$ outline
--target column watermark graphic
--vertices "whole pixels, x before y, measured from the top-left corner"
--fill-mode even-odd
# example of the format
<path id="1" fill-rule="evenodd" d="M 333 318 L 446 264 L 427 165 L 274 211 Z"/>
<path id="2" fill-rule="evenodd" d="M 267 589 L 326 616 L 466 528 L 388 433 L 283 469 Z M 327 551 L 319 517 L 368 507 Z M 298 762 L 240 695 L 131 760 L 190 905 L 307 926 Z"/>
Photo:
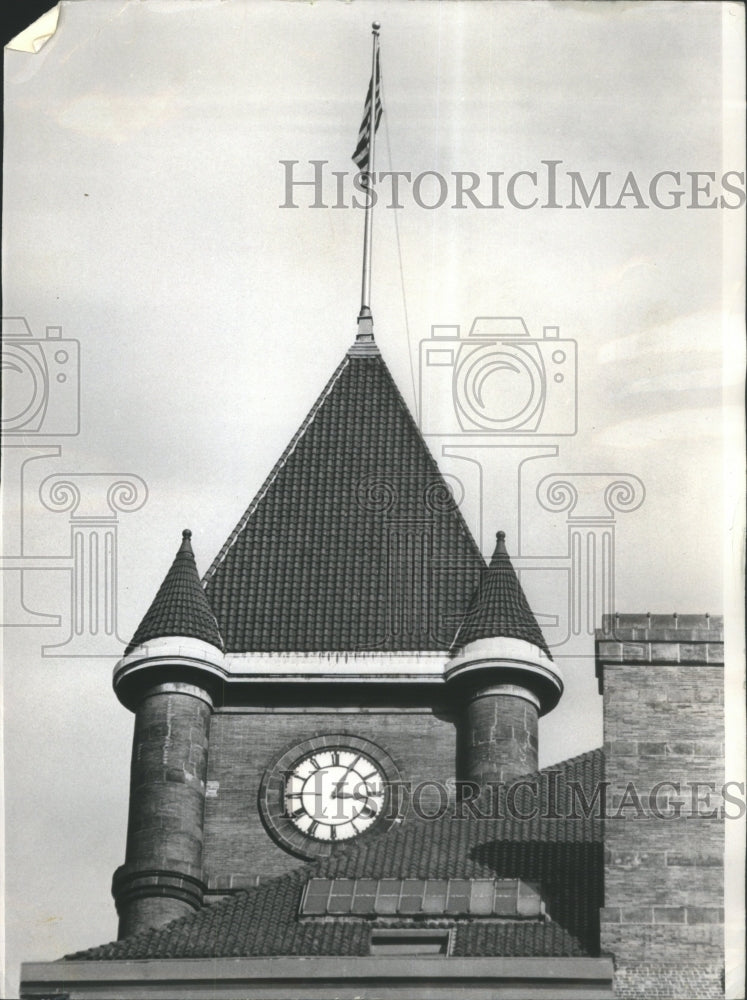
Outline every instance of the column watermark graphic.
<path id="1" fill-rule="evenodd" d="M 146 502 L 149 490 L 141 477 L 130 473 L 66 472 L 50 474 L 34 489 L 39 462 L 62 459 L 64 446 L 53 441 L 78 436 L 81 428 L 80 383 L 80 345 L 77 340 L 63 337 L 61 326 L 46 327 L 45 337 L 35 337 L 25 317 L 3 317 L 2 373 L 3 377 L 2 447 L 5 520 L 3 553 L 0 562 L 3 580 L 4 606 L 2 628 L 37 627 L 67 630 L 64 640 L 41 645 L 43 657 L 81 657 L 119 656 L 125 639 L 117 633 L 118 571 L 118 530 L 120 514 L 138 511 Z M 50 614 L 33 607 L 33 599 L 28 596 L 30 576 L 55 573 L 65 574 L 69 596 L 67 615 Z M 68 552 L 38 553 L 28 522 L 47 513 L 68 513 L 70 540 Z"/>
<path id="2" fill-rule="evenodd" d="M 565 512 L 567 527 L 567 553 L 563 560 L 568 572 L 567 638 L 578 636 L 593 636 L 595 631 L 615 610 L 615 535 L 617 514 L 631 512 L 639 508 L 645 500 L 645 488 L 638 476 L 601 473 L 579 473 L 546 476 L 538 485 L 535 496 L 544 510 Z"/>
<path id="3" fill-rule="evenodd" d="M 83 473 L 52 475 L 41 484 L 40 499 L 46 509 L 53 512 L 68 512 L 70 528 L 71 574 L 70 633 L 64 642 L 42 647 L 45 656 L 72 656 L 91 655 L 92 639 L 103 655 L 117 650 L 126 640 L 117 633 L 117 612 L 118 514 L 140 510 L 147 498 L 147 487 L 140 477 L 133 475 Z"/>

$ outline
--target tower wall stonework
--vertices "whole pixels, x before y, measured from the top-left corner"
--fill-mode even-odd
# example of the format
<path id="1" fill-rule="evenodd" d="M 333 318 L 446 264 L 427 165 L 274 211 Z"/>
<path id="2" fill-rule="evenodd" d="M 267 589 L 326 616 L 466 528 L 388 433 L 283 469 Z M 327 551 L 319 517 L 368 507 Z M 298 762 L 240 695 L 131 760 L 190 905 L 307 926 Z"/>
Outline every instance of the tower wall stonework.
<path id="1" fill-rule="evenodd" d="M 261 820 L 258 799 L 262 780 L 282 752 L 318 735 L 349 734 L 376 744 L 394 760 L 410 793 L 421 786 L 417 805 L 429 815 L 443 807 L 440 789 L 447 789 L 455 776 L 456 736 L 454 720 L 440 707 L 397 705 L 397 693 L 388 687 L 384 706 L 350 704 L 343 709 L 322 704 L 286 708 L 279 705 L 247 705 L 216 710 L 211 723 L 203 860 L 204 875 L 210 896 L 255 883 L 260 879 L 276 876 L 298 867 L 301 862 L 274 840 Z M 311 702 L 313 691 L 305 696 Z"/>
<path id="2" fill-rule="evenodd" d="M 489 686 L 478 690 L 468 697 L 460 727 L 458 760 L 460 780 L 476 783 L 481 786 L 502 782 L 533 772 L 538 768 L 538 705 L 527 691 L 525 696 L 506 694 Z"/>
<path id="3" fill-rule="evenodd" d="M 120 918 L 119 937 L 125 937 L 144 929 L 160 925 L 191 912 L 201 905 L 203 896 L 202 867 L 203 821 L 211 704 L 207 694 L 192 685 L 172 683 L 159 685 L 146 692 L 136 710 L 131 771 L 130 803 L 125 864 L 114 873 L 113 890 Z"/>
<path id="4" fill-rule="evenodd" d="M 597 632 L 597 671 L 604 700 L 604 741 L 607 788 L 605 831 L 605 904 L 601 914 L 601 947 L 615 958 L 617 995 L 627 998 L 721 996 L 724 953 L 723 872 L 724 833 L 721 792 L 724 780 L 723 709 L 723 635 L 721 619 L 705 616 L 622 615 L 605 617 L 604 627 Z"/>

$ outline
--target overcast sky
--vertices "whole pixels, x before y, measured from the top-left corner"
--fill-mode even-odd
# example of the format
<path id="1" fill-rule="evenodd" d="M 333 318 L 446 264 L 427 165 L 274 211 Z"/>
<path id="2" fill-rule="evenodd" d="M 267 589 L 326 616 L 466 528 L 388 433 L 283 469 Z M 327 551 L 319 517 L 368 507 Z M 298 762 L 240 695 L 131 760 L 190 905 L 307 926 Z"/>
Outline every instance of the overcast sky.
<path id="1" fill-rule="evenodd" d="M 327 160 L 326 171 L 349 171 L 370 70 L 370 21 L 380 19 L 385 115 L 377 142 L 379 169 L 441 172 L 450 192 L 442 208 L 422 209 L 407 188 L 401 209 L 376 208 L 372 310 L 380 349 L 410 407 L 419 407 L 419 345 L 436 325 L 459 325 L 464 335 L 476 316 L 522 316 L 535 341 L 549 325 L 577 346 L 578 433 L 540 438 L 558 451 L 528 463 L 518 498 L 515 454 L 490 438 L 480 509 L 467 476 L 464 513 L 487 553 L 496 528 L 507 529 L 509 552 L 536 566 L 525 577 L 530 600 L 546 621 L 567 619 L 567 583 L 548 567 L 566 554 L 566 515 L 540 509 L 535 490 L 547 474 L 625 474 L 642 483 L 646 499 L 616 519 L 615 603 L 620 612 L 723 613 L 735 570 L 724 553 L 741 551 L 742 211 L 694 208 L 688 171 L 714 172 L 718 198 L 724 173 L 743 170 L 742 7 L 721 4 L 259 2 L 73 0 L 63 4 L 56 34 L 37 54 L 5 51 L 4 314 L 25 317 L 37 339 L 52 325 L 80 344 L 80 434 L 65 438 L 42 432 L 14 438 L 14 445 L 57 444 L 62 454 L 29 463 L 23 502 L 25 555 L 54 558 L 69 553 L 69 518 L 39 507 L 38 484 L 52 473 L 133 473 L 148 485 L 143 508 L 119 515 L 119 637 L 129 640 L 173 558 L 183 527 L 191 527 L 199 569 L 206 569 L 353 339 L 360 287 L 361 210 L 309 207 L 308 189 L 297 189 L 298 209 L 285 208 L 283 160 L 298 160 L 298 176 L 311 176 L 310 160 Z M 41 655 L 41 647 L 63 642 L 70 629 L 70 577 L 63 566 L 25 575 L 26 606 L 62 618 L 60 627 L 5 628 L 5 712 L 8 970 L 13 985 L 20 959 L 52 959 L 117 935 L 109 880 L 124 856 L 132 718 L 111 693 L 110 674 L 121 648 L 75 660 Z M 517 208 L 492 209 L 454 208 L 454 171 L 474 172 L 488 201 L 491 172 L 542 171 L 545 159 L 592 182 L 608 170 L 612 203 L 632 171 L 649 207 L 613 209 Z M 565 650 L 566 695 L 541 729 L 541 764 L 590 749 L 603 741 L 589 638 Z M 680 172 L 684 196 L 679 209 L 651 206 L 648 183 L 660 171 Z M 6 528 L 18 542 L 18 489 L 6 493 Z M 516 182 L 515 199 L 532 200 L 526 176 Z"/>

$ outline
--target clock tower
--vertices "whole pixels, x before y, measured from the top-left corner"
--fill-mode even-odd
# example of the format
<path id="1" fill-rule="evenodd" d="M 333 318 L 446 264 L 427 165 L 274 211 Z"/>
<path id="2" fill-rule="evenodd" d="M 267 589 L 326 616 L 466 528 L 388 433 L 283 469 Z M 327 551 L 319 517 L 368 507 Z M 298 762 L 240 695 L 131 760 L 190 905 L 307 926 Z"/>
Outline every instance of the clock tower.
<path id="1" fill-rule="evenodd" d="M 166 923 L 210 903 L 407 823 L 410 816 L 433 816 L 445 808 L 459 782 L 479 787 L 537 770 L 537 717 L 556 705 L 563 682 L 520 586 L 500 532 L 494 556 L 487 567 L 373 340 L 367 322 L 274 468 L 200 582 L 188 530 L 174 561 L 115 673 L 114 684 L 119 699 L 135 713 L 127 855 L 113 880 L 122 938 Z"/>
<path id="2" fill-rule="evenodd" d="M 22 997 L 103 1000 L 112 997 L 277 1000 L 481 1000 L 486 996 L 626 998 L 723 996 L 723 811 L 686 808 L 686 780 L 715 789 L 723 780 L 723 649 L 721 620 L 711 616 L 607 615 L 597 637 L 597 670 L 604 701 L 605 746 L 538 771 L 538 721 L 562 696 L 563 681 L 514 570 L 502 531 L 486 563 L 373 341 L 370 317 L 362 317 L 359 335 L 201 580 L 189 530 L 114 674 L 115 694 L 135 714 L 126 856 L 111 885 L 119 917 L 119 938 L 56 962 L 24 965 Z M 680 803 L 655 798 L 662 787 L 676 788 Z M 635 789 L 650 790 L 647 813 Z"/>
<path id="3" fill-rule="evenodd" d="M 365 206 L 362 296 L 357 336 L 293 438 L 201 579 L 187 529 L 171 566 L 114 673 L 115 695 L 135 715 L 126 853 L 111 885 L 120 921 L 118 939 L 52 962 L 24 967 L 22 996 L 71 1000 L 190 997 L 194 1000 L 481 1000 L 487 997 L 626 998 L 722 996 L 723 814 L 680 811 L 684 802 L 670 798 L 632 819 L 624 813 L 632 790 L 673 788 L 672 775 L 716 788 L 723 779 L 723 650 L 721 622 L 709 616 L 606 615 L 597 638 L 597 670 L 604 701 L 605 746 L 538 771 L 538 719 L 557 706 L 564 682 L 514 571 L 503 531 L 487 563 L 378 350 L 370 307 L 372 199 Z M 354 162 L 373 185 L 375 136 L 381 112 L 377 22 L 373 26 L 372 75 Z"/>

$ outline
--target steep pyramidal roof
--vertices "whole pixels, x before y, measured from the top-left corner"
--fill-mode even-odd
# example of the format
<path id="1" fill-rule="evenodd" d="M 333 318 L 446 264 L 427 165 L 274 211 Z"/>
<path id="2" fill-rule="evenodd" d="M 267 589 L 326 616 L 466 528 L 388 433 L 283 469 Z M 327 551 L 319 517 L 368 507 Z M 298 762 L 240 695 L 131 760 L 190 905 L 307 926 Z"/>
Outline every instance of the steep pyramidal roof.
<path id="1" fill-rule="evenodd" d="M 356 344 L 347 354 L 202 581 L 229 652 L 266 651 L 447 650 L 485 563 L 376 346 Z"/>
<path id="2" fill-rule="evenodd" d="M 198 638 L 223 650 L 223 643 L 217 623 L 201 585 L 191 544 L 191 531 L 185 529 L 182 534 L 182 542 L 177 554 L 150 607 L 140 624 L 127 648 L 126 654 L 139 645 L 160 637 L 181 636 Z"/>
<path id="3" fill-rule="evenodd" d="M 451 917 L 456 932 L 452 955 L 561 956 L 599 955 L 599 908 L 603 905 L 602 804 L 596 795 L 604 778 L 604 754 L 599 748 L 526 777 L 517 793 L 512 816 L 504 797 L 494 819 L 448 814 L 437 820 L 406 819 L 401 826 L 362 837 L 328 858 L 270 880 L 159 928 L 66 957 L 70 960 L 130 959 L 284 955 L 369 955 L 372 919 L 329 917 L 321 921 L 300 918 L 299 912 L 305 886 L 311 877 L 440 879 L 453 878 L 518 878 L 537 883 L 547 904 L 548 920 L 487 920 L 476 917 Z M 423 920 L 398 918 L 397 926 L 425 925 Z M 578 789 L 592 808 L 579 810 Z"/>
<path id="4" fill-rule="evenodd" d="M 544 638 L 524 593 L 505 546 L 505 532 L 498 531 L 496 547 L 489 567 L 482 571 L 480 580 L 454 641 L 454 647 L 461 647 L 475 640 L 492 637 L 507 637 L 523 639 L 542 649 L 552 658 Z"/>

